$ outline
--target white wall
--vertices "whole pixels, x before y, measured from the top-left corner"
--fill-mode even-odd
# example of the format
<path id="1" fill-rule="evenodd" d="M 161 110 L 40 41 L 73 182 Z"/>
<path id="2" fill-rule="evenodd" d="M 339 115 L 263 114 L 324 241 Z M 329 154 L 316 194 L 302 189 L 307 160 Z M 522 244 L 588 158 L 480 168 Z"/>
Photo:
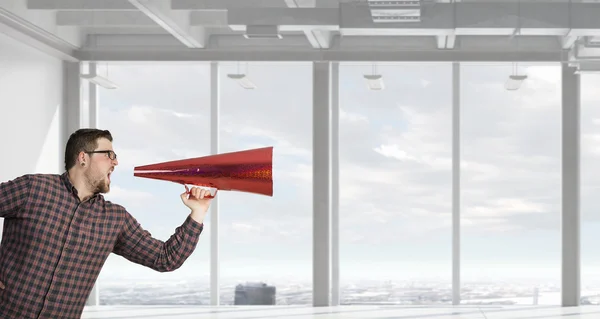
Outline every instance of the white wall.
<path id="1" fill-rule="evenodd" d="M 0 136 L 2 136 L 2 144 L 0 152 L 0 182 L 28 173 L 59 173 L 63 171 L 63 165 L 60 161 L 64 146 L 59 144 L 62 140 L 60 125 L 62 121 L 63 85 L 63 62 L 22 44 L 0 33 Z"/>

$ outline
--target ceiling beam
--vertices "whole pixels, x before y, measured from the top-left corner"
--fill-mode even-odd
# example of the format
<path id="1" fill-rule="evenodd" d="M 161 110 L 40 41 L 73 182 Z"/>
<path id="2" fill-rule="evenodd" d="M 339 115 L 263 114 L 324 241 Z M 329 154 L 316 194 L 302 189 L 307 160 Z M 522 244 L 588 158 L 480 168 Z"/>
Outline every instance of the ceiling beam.
<path id="1" fill-rule="evenodd" d="M 123 0 L 26 0 L 26 8 L 32 10 L 66 10 L 70 11 L 77 10 L 81 11 L 84 10 L 102 10 L 106 11 L 111 10 L 129 10 L 136 11 L 139 9 L 135 8 L 130 2 Z"/>
<path id="2" fill-rule="evenodd" d="M 600 65 L 599 61 L 585 61 L 587 62 L 583 62 L 575 64 L 570 64 L 570 66 L 575 66 L 578 68 L 577 69 L 576 73 L 581 74 L 600 74 Z"/>
<path id="3" fill-rule="evenodd" d="M 570 57 L 569 57 L 571 61 L 600 61 L 600 47 L 587 47 L 582 43 L 575 42 L 573 49 L 569 52 L 571 52 Z"/>
<path id="4" fill-rule="evenodd" d="M 309 27 L 301 28 L 312 47 L 318 49 L 329 49 L 331 44 L 333 34 L 331 30 L 311 28 L 309 23 Z M 315 0 L 285 0 L 286 5 L 291 8 L 297 8 L 292 11 L 286 10 L 288 12 L 293 12 L 297 14 L 306 14 L 306 12 L 312 13 L 327 14 L 331 16 L 328 18 L 334 20 L 339 17 L 339 12 L 332 12 L 332 10 L 318 9 L 307 10 L 301 8 L 312 7 L 316 5 Z M 238 24 L 240 16 L 233 16 L 236 12 L 232 10 L 227 12 L 231 17 L 228 16 L 228 21 L 231 21 L 231 24 Z M 339 29 L 339 22 L 331 25 Z M 248 16 L 242 13 L 241 17 L 242 19 Z M 278 25 L 282 24 L 277 22 L 275 23 L 265 23 L 268 24 L 273 24 Z M 317 22 L 316 16 L 311 16 Z M 258 11 L 253 14 L 259 14 Z M 311 23 L 314 25 L 319 23 Z M 294 19 L 293 18 L 286 16 L 288 18 Z M 340 10 L 334 9 L 334 10 L 338 11 Z M 246 22 L 241 24 L 247 24 Z"/>
<path id="5" fill-rule="evenodd" d="M 195 10 L 218 9 L 258 8 L 278 8 L 295 7 L 288 4 L 299 4 L 300 7 L 307 6 L 321 8 L 338 8 L 340 0 L 261 0 L 172 0 L 172 9 L 177 10 Z"/>
<path id="6" fill-rule="evenodd" d="M 206 42 L 205 37 L 205 30 L 202 26 L 192 27 L 189 20 L 189 12 L 171 10 L 171 0 L 129 0 L 130 3 L 186 46 L 190 48 L 204 48 Z"/>
<path id="7" fill-rule="evenodd" d="M 509 51 L 544 52 L 565 51 L 555 37 L 550 36 L 544 37 L 524 36 L 519 38 L 498 36 L 461 36 L 456 38 L 453 49 L 464 52 L 488 52 L 492 51 L 505 52 Z M 330 48 L 334 50 L 355 50 L 362 51 L 366 50 L 397 51 L 437 51 L 439 46 L 434 36 L 399 36 L 379 37 L 359 36 L 349 37 L 333 36 Z M 267 39 L 256 39 L 249 41 L 238 35 L 217 35 L 213 34 L 205 50 L 237 50 L 242 51 L 265 50 L 284 50 L 311 49 L 310 44 L 303 35 L 288 35 L 280 39 L 273 38 Z M 155 48 L 160 49 L 177 50 L 181 49 L 170 35 L 146 35 L 142 36 L 124 35 L 89 35 L 90 46 L 86 46 L 85 49 L 96 50 L 126 50 L 137 47 L 142 47 L 150 50 Z"/>
<path id="8" fill-rule="evenodd" d="M 306 26 L 317 25 L 321 25 L 340 26 L 339 9 L 303 8 L 266 8 L 262 9 L 256 8 L 246 8 L 244 9 L 231 9 L 227 10 L 227 20 L 229 24 L 234 25 L 302 25 Z M 199 24 L 203 21 L 192 20 L 192 24 Z"/>
<path id="9" fill-rule="evenodd" d="M 300 49 L 298 50 L 310 49 L 311 46 L 304 35 L 300 34 L 288 35 L 281 39 L 273 38 L 257 38 L 250 41 L 238 35 L 227 35 L 211 36 L 207 49 L 230 49 L 243 51 L 256 49 L 263 50 L 275 50 L 283 48 L 287 50 L 293 50 Z"/>
<path id="10" fill-rule="evenodd" d="M 334 34 L 334 31 L 330 30 L 318 29 L 305 29 L 304 32 L 307 39 L 313 48 L 325 49 L 329 49 L 331 45 Z"/>
<path id="11" fill-rule="evenodd" d="M 217 27 L 225 27 L 229 26 L 228 19 L 228 10 L 203 10 L 199 11 L 190 11 L 190 15 L 189 17 L 190 21 L 190 25 L 194 26 Z M 245 25 L 244 28 L 245 31 Z"/>
<path id="12" fill-rule="evenodd" d="M 157 24 L 147 15 L 139 11 L 58 11 L 56 14 L 56 22 L 58 26 L 98 27 L 155 27 Z"/>
<path id="13" fill-rule="evenodd" d="M 88 34 L 85 47 L 84 48 L 92 50 L 97 49 L 110 49 L 133 48 L 138 48 L 142 47 L 147 48 L 179 49 L 182 47 L 180 42 L 172 36 L 167 34 L 161 35 L 139 34 L 106 35 L 101 34 Z"/>
<path id="14" fill-rule="evenodd" d="M 473 2 L 439 3 L 422 8 L 421 22 L 400 23 L 376 23 L 365 13 L 368 9 L 367 5 L 343 4 L 341 10 L 342 14 L 340 27 L 345 28 L 401 29 L 455 29 L 465 35 L 471 29 L 482 29 L 493 30 L 497 34 L 513 34 L 518 27 L 520 34 L 525 35 L 531 33 L 538 34 L 543 30 L 554 32 L 560 30 L 566 33 L 569 29 L 579 29 L 584 30 L 600 27 L 600 21 L 596 18 L 600 13 L 600 3 L 571 3 L 570 7 L 568 2 L 552 2 L 540 1 L 523 3 L 498 1 L 496 2 Z"/>
<path id="15" fill-rule="evenodd" d="M 519 6 L 517 2 L 480 2 L 437 3 L 422 10 L 421 22 L 376 23 L 372 20 L 368 6 L 354 3 L 341 3 L 341 8 L 232 8 L 228 10 L 228 23 L 233 25 L 244 24 L 309 25 L 336 25 L 342 28 L 368 28 L 384 30 L 389 29 L 455 29 L 459 32 L 468 33 L 470 29 L 482 29 L 493 30 L 496 35 L 509 35 L 518 30 L 521 35 L 539 34 L 545 30 L 550 33 L 561 31 L 565 33 L 572 29 L 586 32 L 590 29 L 600 29 L 600 19 L 595 18 L 600 15 L 600 3 L 572 3 L 569 11 L 569 2 L 539 2 L 523 3 Z M 201 23 L 192 19 L 192 24 Z"/>
<path id="16" fill-rule="evenodd" d="M 431 30 L 426 34 L 435 35 L 447 35 L 451 34 L 462 35 L 538 35 L 573 36 L 600 35 L 600 3 L 572 3 L 569 11 L 569 3 L 541 2 L 522 3 L 519 10 L 518 3 L 482 2 L 437 3 L 423 8 L 422 22 L 412 23 L 374 23 L 370 17 L 368 6 L 355 4 L 343 3 L 341 10 L 334 8 L 233 8 L 226 11 L 220 10 L 190 11 L 189 22 L 191 26 L 215 25 L 223 26 L 258 25 L 279 25 L 282 31 L 286 28 L 298 31 L 339 29 L 344 35 L 374 35 L 387 34 L 392 35 L 411 34 L 418 30 Z M 148 26 L 156 24 L 150 19 L 146 19 L 133 12 L 98 11 L 94 13 L 82 11 L 58 12 L 58 23 L 62 25 L 137 26 Z"/>
<path id="17" fill-rule="evenodd" d="M 560 40 L 563 48 L 566 49 L 572 48 L 575 43 L 579 38 L 578 36 L 568 35 L 567 36 L 561 37 Z"/>
<path id="18" fill-rule="evenodd" d="M 453 35 L 440 35 L 436 36 L 437 44 L 438 49 L 453 49 L 455 45 L 456 39 L 456 35 L 451 34 Z"/>
<path id="19" fill-rule="evenodd" d="M 75 53 L 79 59 L 87 61 L 102 61 L 106 62 L 115 61 L 129 62 L 134 61 L 265 61 L 287 61 L 291 62 L 304 61 L 326 61 L 355 62 L 362 61 L 371 62 L 376 61 L 399 62 L 510 62 L 518 61 L 529 62 L 565 62 L 565 53 L 561 51 L 495 51 L 479 52 L 455 50 L 429 50 L 425 51 L 411 50 L 407 51 L 387 50 L 362 50 L 350 49 L 344 50 L 340 49 L 320 50 L 309 49 L 303 50 L 258 50 L 254 51 L 244 50 L 192 50 L 188 49 L 176 50 L 160 48 L 145 49 L 93 50 L 82 50 Z"/>
<path id="20" fill-rule="evenodd" d="M 310 49 L 311 46 L 304 35 L 297 34 L 295 35 L 287 35 L 281 39 L 273 38 L 259 38 L 249 41 L 240 35 L 211 35 L 204 50 L 209 49 L 221 49 L 223 48 L 241 50 L 255 49 L 268 50 L 285 48 L 286 50 L 301 49 Z M 173 37 L 168 35 L 88 35 L 86 50 L 99 50 L 114 49 L 119 50 L 140 47 L 145 47 L 150 49 L 159 48 L 171 50 L 178 50 L 182 48 Z"/>
<path id="21" fill-rule="evenodd" d="M 34 48 L 63 60 L 73 62 L 79 61 L 75 56 L 75 51 L 79 48 L 56 35 L 45 30 L 25 19 L 1 7 L 0 8 L 0 32 L 21 42 Z"/>
<path id="22" fill-rule="evenodd" d="M 138 10 L 125 0 L 26 0 L 28 9 L 39 10 Z M 283 8 L 288 7 L 284 0 L 172 0 L 170 5 L 172 10 L 197 10 L 218 9 L 241 8 Z M 314 3 L 313 7 L 332 8 L 337 8 L 339 5 L 339 0 L 312 0 Z"/>

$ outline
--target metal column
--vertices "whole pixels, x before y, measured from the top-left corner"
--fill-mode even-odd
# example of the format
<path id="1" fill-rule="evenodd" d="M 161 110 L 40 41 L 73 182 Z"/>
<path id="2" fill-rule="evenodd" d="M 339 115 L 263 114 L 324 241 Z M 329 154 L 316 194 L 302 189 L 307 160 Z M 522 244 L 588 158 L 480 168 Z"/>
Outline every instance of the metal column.
<path id="1" fill-rule="evenodd" d="M 211 268 L 210 272 L 211 276 L 210 282 L 211 290 L 211 305 L 217 306 L 220 302 L 219 289 L 219 224 L 218 206 L 219 200 L 216 196 L 211 202 L 210 212 L 211 252 Z M 219 68 L 219 62 L 211 62 L 211 113 L 211 154 L 218 154 L 219 150 L 219 109 L 220 105 Z"/>
<path id="2" fill-rule="evenodd" d="M 98 104 L 99 100 L 98 91 L 98 86 L 91 82 L 88 82 L 88 112 L 89 128 L 99 128 L 99 109 Z M 97 72 L 97 63 L 89 63 L 89 74 L 96 76 Z"/>
<path id="3" fill-rule="evenodd" d="M 579 306 L 580 302 L 580 173 L 580 76 L 575 74 L 576 68 L 569 66 L 563 62 L 562 67 L 562 221 L 561 225 L 562 229 L 562 306 Z"/>
<path id="4" fill-rule="evenodd" d="M 64 171 L 64 148 L 71 133 L 80 128 L 82 123 L 81 114 L 81 92 L 80 69 L 80 63 L 76 62 L 63 62 L 63 103 L 61 106 L 61 123 L 62 137 L 60 143 L 60 148 L 59 153 L 61 158 L 60 163 L 59 172 Z"/>
<path id="5" fill-rule="evenodd" d="M 452 302 L 454 306 L 460 304 L 460 292 L 461 288 L 460 275 L 460 204 L 461 197 L 460 192 L 460 114 L 460 63 L 454 62 L 452 68 L 452 86 L 453 90 L 452 117 Z"/>
<path id="6" fill-rule="evenodd" d="M 81 106 L 83 107 L 86 100 L 88 107 L 87 118 L 82 118 L 83 127 L 94 128 L 99 128 L 99 117 L 98 94 L 98 85 L 88 81 L 83 84 L 88 86 L 87 96 L 83 96 Z M 95 306 L 100 305 L 99 297 L 100 295 L 99 289 L 97 281 L 96 281 L 88 298 L 86 305 L 91 306 Z M 88 63 L 88 69 L 89 67 L 88 73 L 92 75 L 97 75 L 97 63 Z"/>
<path id="7" fill-rule="evenodd" d="M 331 71 L 331 277 L 332 287 L 331 300 L 332 306 L 338 306 L 340 302 L 340 275 L 339 252 L 339 62 L 332 62 Z"/>
<path id="8" fill-rule="evenodd" d="M 313 306 L 330 306 L 330 194 L 330 91 L 330 62 L 313 62 Z"/>

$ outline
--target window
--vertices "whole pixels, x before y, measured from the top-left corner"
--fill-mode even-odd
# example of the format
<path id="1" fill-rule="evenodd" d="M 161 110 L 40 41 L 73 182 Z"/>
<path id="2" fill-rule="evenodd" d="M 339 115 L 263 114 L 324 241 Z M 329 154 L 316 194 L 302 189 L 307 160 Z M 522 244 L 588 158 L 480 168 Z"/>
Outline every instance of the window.
<path id="1" fill-rule="evenodd" d="M 343 63 L 340 67 L 340 143 L 340 295 L 342 304 L 355 304 L 372 302 L 403 304 L 431 304 L 450 303 L 452 298 L 451 281 L 452 223 L 452 64 L 371 64 Z M 370 90 L 364 75 L 381 75 L 385 88 L 381 90 Z"/>
<path id="2" fill-rule="evenodd" d="M 581 111 L 580 115 L 581 127 L 581 137 L 580 141 L 581 153 L 580 184 L 581 200 L 580 208 L 581 228 L 581 305 L 587 305 L 591 304 L 596 305 L 600 304 L 600 296 L 598 292 L 600 288 L 600 256 L 598 252 L 598 235 L 600 231 L 600 216 L 598 194 L 600 187 L 600 171 L 597 167 L 600 157 L 600 111 L 598 107 L 600 96 L 597 89 L 600 82 L 600 74 L 581 74 L 580 78 L 581 88 Z"/>
<path id="3" fill-rule="evenodd" d="M 461 68 L 461 202 L 461 295 L 463 304 L 484 304 L 560 305 L 561 229 L 561 65 L 463 64 Z M 529 76 L 518 90 L 508 90 L 504 87 L 508 78 L 515 71 Z"/>
<path id="4" fill-rule="evenodd" d="M 210 155 L 210 65 L 206 63 L 182 64 L 156 63 L 138 63 L 133 64 L 112 64 L 108 66 L 108 73 L 104 64 L 99 74 L 108 74 L 108 78 L 120 87 L 116 90 L 99 89 L 99 102 L 100 108 L 99 127 L 110 130 L 114 138 L 113 146 L 119 157 L 119 165 L 112 176 L 112 188 L 106 199 L 122 205 L 155 237 L 166 241 L 183 222 L 191 211 L 181 202 L 180 195 L 185 189 L 182 185 L 164 181 L 133 177 L 134 166 L 158 163 L 166 161 Z M 100 303 L 104 305 L 138 304 L 210 304 L 210 214 L 195 251 L 182 267 L 172 273 L 161 273 L 133 263 L 113 253 L 108 259 L 98 279 Z"/>
<path id="5" fill-rule="evenodd" d="M 275 287 L 275 304 L 312 304 L 312 128 L 312 63 L 244 63 L 220 63 L 220 85 L 221 119 L 219 152 L 224 153 L 273 146 L 273 175 L 274 197 L 238 192 L 220 192 L 219 212 L 220 224 L 220 304 L 225 305 L 251 303 L 258 301 L 244 296 L 243 290 L 257 284 L 269 286 L 260 292 L 263 296 L 272 297 L 272 292 L 268 287 Z M 239 79 L 231 79 L 228 75 L 243 73 L 248 77 L 244 80 L 255 84 L 256 89 L 245 89 Z M 239 290 L 237 303 L 235 292 L 238 284 L 246 287 Z"/>

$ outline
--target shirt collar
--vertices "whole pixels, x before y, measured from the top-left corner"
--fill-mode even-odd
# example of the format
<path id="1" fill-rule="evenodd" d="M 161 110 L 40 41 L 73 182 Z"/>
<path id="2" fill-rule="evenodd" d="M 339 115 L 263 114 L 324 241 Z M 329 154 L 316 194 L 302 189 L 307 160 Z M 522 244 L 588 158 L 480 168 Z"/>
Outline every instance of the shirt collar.
<path id="1" fill-rule="evenodd" d="M 67 189 L 75 195 L 77 196 L 78 194 L 78 192 L 74 185 L 71 182 L 68 176 L 68 172 L 64 172 L 61 176 L 61 178 Z"/>
<path id="2" fill-rule="evenodd" d="M 74 185 L 71 182 L 68 175 L 68 172 L 64 172 L 61 176 L 61 178 L 65 186 L 71 193 L 77 197 L 78 197 L 78 192 Z M 92 201 L 93 201 L 99 197 L 100 193 L 94 193 L 89 200 Z"/>

